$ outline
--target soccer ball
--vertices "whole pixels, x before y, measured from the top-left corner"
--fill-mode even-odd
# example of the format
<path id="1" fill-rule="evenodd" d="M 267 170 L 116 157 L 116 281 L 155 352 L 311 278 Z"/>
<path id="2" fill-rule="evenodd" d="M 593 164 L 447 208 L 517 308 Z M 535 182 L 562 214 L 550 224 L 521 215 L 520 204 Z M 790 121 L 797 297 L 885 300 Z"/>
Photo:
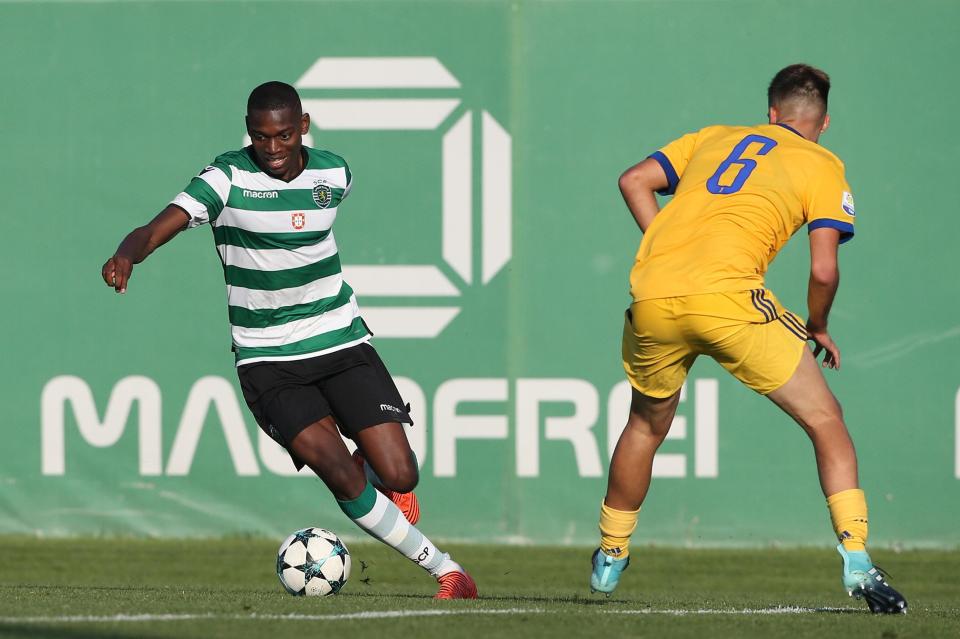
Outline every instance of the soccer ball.
<path id="1" fill-rule="evenodd" d="M 344 585 L 349 577 L 351 568 L 351 557 L 345 545 L 333 532 L 320 528 L 307 528 L 297 531 L 286 538 L 279 548 L 277 562 L 277 574 L 283 587 L 291 594 L 297 596 L 324 596 L 336 594 Z"/>

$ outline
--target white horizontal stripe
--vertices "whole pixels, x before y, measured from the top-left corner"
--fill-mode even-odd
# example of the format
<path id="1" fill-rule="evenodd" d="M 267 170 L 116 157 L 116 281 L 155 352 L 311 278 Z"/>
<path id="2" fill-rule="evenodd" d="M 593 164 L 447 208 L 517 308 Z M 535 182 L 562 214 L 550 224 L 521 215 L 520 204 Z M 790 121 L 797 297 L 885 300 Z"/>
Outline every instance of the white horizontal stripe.
<path id="1" fill-rule="evenodd" d="M 391 502 L 381 495 L 378 495 L 370 512 L 354 521 L 360 526 L 368 530 L 372 529 L 381 522 L 388 506 Z"/>
<path id="2" fill-rule="evenodd" d="M 233 340 L 237 346 L 247 348 L 257 348 L 279 346 L 290 344 L 334 330 L 343 328 L 350 325 L 355 317 L 359 316 L 359 308 L 356 302 L 355 296 L 351 296 L 350 300 L 344 305 L 317 316 L 310 317 L 276 326 L 261 328 L 253 328 L 233 326 L 232 331 Z"/>
<path id="3" fill-rule="evenodd" d="M 307 303 L 339 294 L 343 281 L 341 274 L 335 274 L 314 281 L 302 286 L 276 290 L 264 290 L 252 289 L 236 286 L 227 286 L 227 293 L 228 304 L 253 310 L 260 309 L 271 309 Z"/>
<path id="4" fill-rule="evenodd" d="M 322 169 L 307 169 L 291 181 L 287 182 L 274 178 L 264 172 L 250 172 L 233 166 L 233 184 L 239 188 L 245 188 L 253 190 L 290 190 L 305 189 L 312 190 L 315 185 L 315 180 L 322 180 L 335 188 L 345 188 L 347 184 L 345 168 L 341 167 Z"/>
<path id="5" fill-rule="evenodd" d="M 436 99 L 302 99 L 304 111 L 310 111 L 313 116 L 313 125 L 323 130 L 432 130 L 438 127 L 461 102 L 456 99 Z"/>
<path id="6" fill-rule="evenodd" d="M 371 620 L 394 618 L 427 617 L 458 615 L 502 615 L 543 613 L 545 610 L 533 608 L 512 608 L 508 609 L 441 609 L 369 611 L 350 613 L 328 614 L 305 614 L 295 613 L 281 614 L 259 613 L 239 614 L 203 613 L 165 614 L 68 615 L 34 616 L 10 616 L 0 617 L 0 623 L 16 624 L 21 623 L 106 623 L 176 621 L 213 619 L 232 620 L 270 620 L 305 621 Z"/>
<path id="7" fill-rule="evenodd" d="M 391 266 L 369 265 L 343 266 L 344 277 L 359 296 L 460 296 L 460 291 L 443 274 L 438 268 L 432 265 L 395 265 Z"/>
<path id="8" fill-rule="evenodd" d="M 236 362 L 236 366 L 251 364 L 264 361 L 293 361 L 307 359 L 324 355 L 346 349 L 370 341 L 371 337 L 369 334 L 359 339 L 349 342 L 337 345 L 328 349 L 302 354 L 283 356 L 263 356 L 243 359 Z"/>
<path id="9" fill-rule="evenodd" d="M 193 228 L 209 222 L 209 214 L 205 205 L 198 201 L 186 192 L 181 192 L 169 203 L 176 205 L 186 211 L 189 215 L 188 228 Z"/>
<path id="10" fill-rule="evenodd" d="M 230 178 L 218 167 L 211 167 L 211 170 L 206 170 L 199 176 L 201 180 L 205 181 L 220 198 L 222 203 L 226 203 L 229 195 L 231 183 Z"/>
<path id="11" fill-rule="evenodd" d="M 456 307 L 378 307 L 365 305 L 364 317 L 371 329 L 377 337 L 386 338 L 434 338 L 457 316 L 461 309 Z"/>
<path id="12" fill-rule="evenodd" d="M 252 249 L 230 245 L 218 245 L 217 249 L 226 265 L 242 268 L 270 272 L 296 268 L 310 265 L 337 254 L 337 248 L 333 233 L 316 244 L 289 249 L 278 248 L 274 249 Z"/>
<path id="13" fill-rule="evenodd" d="M 389 533 L 383 537 L 383 541 L 388 545 L 395 548 L 410 534 L 419 534 L 417 530 L 412 528 L 405 516 L 402 513 L 397 516 L 393 527 Z"/>
<path id="14" fill-rule="evenodd" d="M 296 86 L 306 88 L 460 88 L 460 83 L 439 60 L 433 57 L 321 57 L 297 81 Z"/>
<path id="15" fill-rule="evenodd" d="M 545 614 L 557 615 L 560 611 L 535 608 L 476 609 L 432 609 L 418 610 L 390 610 L 327 614 L 302 614 L 298 613 L 276 614 L 267 613 L 227 614 L 211 612 L 201 613 L 165 614 L 66 615 L 30 616 L 0 616 L 0 623 L 11 624 L 31 624 L 151 622 L 197 620 L 213 619 L 218 620 L 263 620 L 308 621 L 371 620 L 399 618 L 433 617 L 457 615 L 512 615 Z M 780 607 L 776 608 L 744 609 L 653 609 L 631 610 L 599 610 L 594 614 L 611 615 L 792 615 L 855 612 L 862 612 L 862 608 L 840 607 Z M 588 614 L 593 611 L 580 611 L 576 614 Z"/>
<path id="16" fill-rule="evenodd" d="M 215 226 L 231 226 L 253 232 L 266 233 L 282 233 L 323 231 L 328 230 L 333 226 L 337 212 L 336 208 L 316 210 L 294 211 L 254 211 L 229 207 L 225 207 L 215 222 Z M 297 228 L 294 223 L 294 214 L 303 214 L 302 228 Z"/>
<path id="17" fill-rule="evenodd" d="M 783 607 L 752 609 L 652 609 L 630 610 L 606 610 L 600 611 L 604 614 L 639 615 L 669 615 L 674 616 L 697 615 L 778 615 L 846 612 L 861 612 L 863 609 L 844 607 L 819 607 L 815 608 L 788 606 Z"/>

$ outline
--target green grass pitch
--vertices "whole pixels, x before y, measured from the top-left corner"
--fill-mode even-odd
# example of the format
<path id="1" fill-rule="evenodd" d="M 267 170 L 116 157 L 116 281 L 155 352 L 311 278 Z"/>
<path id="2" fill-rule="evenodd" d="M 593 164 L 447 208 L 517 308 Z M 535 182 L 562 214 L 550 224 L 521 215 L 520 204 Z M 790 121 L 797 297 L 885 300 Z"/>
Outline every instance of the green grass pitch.
<path id="1" fill-rule="evenodd" d="M 891 583 L 906 594 L 911 608 L 906 616 L 874 616 L 840 590 L 838 557 L 830 549 L 711 550 L 635 547 L 633 562 L 614 598 L 588 594 L 589 549 L 452 545 L 448 549 L 474 574 L 482 595 L 479 601 L 434 602 L 435 583 L 419 569 L 379 544 L 350 544 L 355 570 L 341 595 L 328 598 L 295 598 L 284 593 L 273 571 L 277 542 L 257 539 L 193 540 L 7 538 L 0 538 L 0 637 L 54 637 L 70 639 L 156 637 L 251 637 L 442 637 L 446 639 L 484 637 L 669 637 L 856 638 L 960 637 L 960 552 L 874 550 L 874 559 L 892 574 Z"/>

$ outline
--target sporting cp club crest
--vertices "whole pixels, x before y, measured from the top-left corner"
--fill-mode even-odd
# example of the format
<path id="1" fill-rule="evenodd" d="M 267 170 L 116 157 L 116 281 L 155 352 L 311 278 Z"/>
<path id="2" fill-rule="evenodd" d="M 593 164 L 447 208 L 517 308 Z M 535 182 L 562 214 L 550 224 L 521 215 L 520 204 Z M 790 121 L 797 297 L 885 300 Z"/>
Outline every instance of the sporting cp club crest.
<path id="1" fill-rule="evenodd" d="M 298 230 L 302 230 L 305 225 L 305 214 L 301 212 L 297 212 L 292 214 L 292 225 L 294 229 Z"/>
<path id="2" fill-rule="evenodd" d="M 317 182 L 314 187 L 312 193 L 314 202 L 321 208 L 326 208 L 330 205 L 332 198 L 332 190 L 330 186 L 323 182 Z"/>

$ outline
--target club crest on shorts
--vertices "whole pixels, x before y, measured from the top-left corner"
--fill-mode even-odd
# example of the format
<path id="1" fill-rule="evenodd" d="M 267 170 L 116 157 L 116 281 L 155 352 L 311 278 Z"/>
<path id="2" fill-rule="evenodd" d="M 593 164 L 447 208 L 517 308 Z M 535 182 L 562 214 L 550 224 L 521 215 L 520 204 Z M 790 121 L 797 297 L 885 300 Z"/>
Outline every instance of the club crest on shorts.
<path id="1" fill-rule="evenodd" d="M 306 220 L 304 212 L 297 212 L 292 214 L 292 225 L 295 230 L 301 230 L 304 228 Z"/>
<path id="2" fill-rule="evenodd" d="M 855 216 L 855 211 L 853 195 L 849 192 L 844 191 L 842 198 L 842 208 L 847 214 L 851 216 Z"/>
<path id="3" fill-rule="evenodd" d="M 332 188 L 325 182 L 321 180 L 317 180 L 313 188 L 312 193 L 313 200 L 319 208 L 327 208 L 330 204 L 332 200 Z"/>

